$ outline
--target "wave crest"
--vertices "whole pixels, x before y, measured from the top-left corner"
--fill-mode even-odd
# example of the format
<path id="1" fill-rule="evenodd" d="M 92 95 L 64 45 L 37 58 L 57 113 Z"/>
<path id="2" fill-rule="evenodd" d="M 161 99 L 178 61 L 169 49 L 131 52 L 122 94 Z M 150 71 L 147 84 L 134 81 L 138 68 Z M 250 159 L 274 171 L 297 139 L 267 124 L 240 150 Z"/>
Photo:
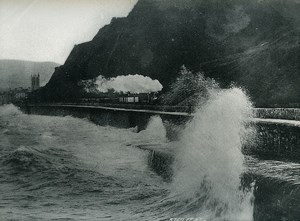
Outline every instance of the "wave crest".
<path id="1" fill-rule="evenodd" d="M 244 171 L 244 157 L 241 151 L 243 142 L 247 142 L 247 138 L 249 131 L 247 128 L 247 119 L 252 116 L 252 106 L 250 101 L 242 89 L 236 88 L 218 91 L 211 91 L 210 98 L 205 105 L 198 108 L 193 119 L 187 126 L 183 134 L 180 142 L 174 165 L 174 177 L 172 187 L 172 194 L 180 201 L 184 200 L 192 208 L 199 208 L 196 212 L 209 219 L 235 220 L 238 219 L 253 220 L 253 206 L 250 201 L 253 196 L 252 191 L 244 193 L 241 189 L 241 175 Z M 210 210 L 209 214 L 204 215 L 202 214 Z"/>

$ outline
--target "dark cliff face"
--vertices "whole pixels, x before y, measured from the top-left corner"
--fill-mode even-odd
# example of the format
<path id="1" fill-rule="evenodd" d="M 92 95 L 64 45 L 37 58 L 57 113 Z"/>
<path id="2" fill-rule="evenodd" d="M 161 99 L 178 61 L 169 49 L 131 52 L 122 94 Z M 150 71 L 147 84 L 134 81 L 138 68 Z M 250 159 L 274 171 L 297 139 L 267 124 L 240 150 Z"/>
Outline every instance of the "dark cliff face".
<path id="1" fill-rule="evenodd" d="M 111 24 L 104 27 L 99 31 L 92 41 L 75 46 L 64 65 L 57 68 L 47 86 L 40 91 L 42 98 L 50 100 L 68 100 L 79 96 L 78 80 L 89 79 L 102 75 L 108 77 L 113 77 L 118 75 L 137 74 L 146 75 L 159 80 L 167 90 L 169 84 L 174 80 L 183 64 L 189 69 L 195 71 L 204 71 L 205 75 L 216 79 L 223 87 L 227 87 L 233 82 L 248 89 L 250 94 L 257 105 L 300 103 L 300 46 L 299 42 L 300 32 L 300 4 L 295 1 L 221 0 L 163 0 L 140 0 L 127 18 L 118 18 L 112 19 Z"/>

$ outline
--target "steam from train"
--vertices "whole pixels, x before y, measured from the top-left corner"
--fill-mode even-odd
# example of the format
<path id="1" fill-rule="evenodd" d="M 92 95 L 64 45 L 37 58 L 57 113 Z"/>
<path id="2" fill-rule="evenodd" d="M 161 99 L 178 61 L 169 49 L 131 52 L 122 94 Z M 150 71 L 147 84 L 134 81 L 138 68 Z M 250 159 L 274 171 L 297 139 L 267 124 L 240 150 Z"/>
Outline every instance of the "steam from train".
<path id="1" fill-rule="evenodd" d="M 96 80 L 97 90 L 101 92 L 108 92 L 109 89 L 113 89 L 116 92 L 120 92 L 141 93 L 148 93 L 161 91 L 163 87 L 159 81 L 158 80 L 154 80 L 149 77 L 135 74 L 137 75 L 121 75 L 114 78 L 107 79 L 100 75 Z"/>

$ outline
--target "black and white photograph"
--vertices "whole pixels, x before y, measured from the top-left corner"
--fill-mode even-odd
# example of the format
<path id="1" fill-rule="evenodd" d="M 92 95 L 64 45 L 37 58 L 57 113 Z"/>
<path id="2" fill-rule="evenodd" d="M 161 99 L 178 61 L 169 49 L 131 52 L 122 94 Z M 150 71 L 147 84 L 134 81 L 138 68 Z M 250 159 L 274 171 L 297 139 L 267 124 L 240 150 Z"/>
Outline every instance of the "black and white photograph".
<path id="1" fill-rule="evenodd" d="M 0 0 L 0 221 L 300 221 L 300 0 Z"/>

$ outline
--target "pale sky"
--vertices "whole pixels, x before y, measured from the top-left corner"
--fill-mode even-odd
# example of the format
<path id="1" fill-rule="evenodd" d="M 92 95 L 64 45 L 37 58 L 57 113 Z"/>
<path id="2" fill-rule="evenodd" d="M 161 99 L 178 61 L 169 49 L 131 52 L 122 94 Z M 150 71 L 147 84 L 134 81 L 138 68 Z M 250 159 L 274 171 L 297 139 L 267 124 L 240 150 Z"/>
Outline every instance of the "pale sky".
<path id="1" fill-rule="evenodd" d="M 109 23 L 112 17 L 125 17 L 131 10 L 138 0 L 0 0 L 0 59 L 15 59 L 37 61 L 52 61 L 63 64 L 68 56 L 74 45 L 91 40 L 102 26 Z"/>

